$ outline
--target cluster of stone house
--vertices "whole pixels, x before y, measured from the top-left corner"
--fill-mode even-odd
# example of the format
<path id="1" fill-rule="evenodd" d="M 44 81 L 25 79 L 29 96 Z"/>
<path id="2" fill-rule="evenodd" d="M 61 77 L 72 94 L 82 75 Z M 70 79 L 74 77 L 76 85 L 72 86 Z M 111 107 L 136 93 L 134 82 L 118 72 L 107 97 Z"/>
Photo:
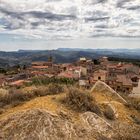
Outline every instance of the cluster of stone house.
<path id="1" fill-rule="evenodd" d="M 4 77 L 0 76 L 0 86 L 8 85 L 13 86 L 20 86 L 24 83 L 26 82 L 30 82 L 33 77 L 42 76 L 52 78 L 52 77 L 63 78 L 75 79 L 79 82 L 79 86 L 84 86 L 88 88 L 88 87 L 93 86 L 93 84 L 99 80 L 100 80 L 106 83 L 110 86 L 115 90 L 121 92 L 131 93 L 132 89 L 138 85 L 140 71 L 139 67 L 134 65 L 130 63 L 117 63 L 108 61 L 108 57 L 103 57 L 96 61 L 100 62 L 96 64 L 93 60 L 82 57 L 77 61 L 73 63 L 58 64 L 54 64 L 51 58 L 48 62 L 34 62 L 28 67 L 24 70 L 20 70 L 17 74 L 9 76 Z"/>
<path id="2" fill-rule="evenodd" d="M 91 78 L 93 83 L 94 83 L 98 80 L 104 81 L 105 82 L 111 87 L 118 92 L 132 93 L 133 87 L 134 87 L 138 86 L 140 71 L 139 67 L 134 65 L 130 63 L 117 63 L 109 62 L 106 57 L 105 57 L 101 59 L 100 68 L 93 73 L 93 77 Z"/>

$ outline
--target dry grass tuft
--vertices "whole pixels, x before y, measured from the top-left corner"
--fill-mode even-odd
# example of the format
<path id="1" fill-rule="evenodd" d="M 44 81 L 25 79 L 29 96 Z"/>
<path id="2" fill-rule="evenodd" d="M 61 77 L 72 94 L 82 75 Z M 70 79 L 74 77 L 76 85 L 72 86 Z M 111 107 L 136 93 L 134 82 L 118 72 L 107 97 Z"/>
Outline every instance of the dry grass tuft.
<path id="1" fill-rule="evenodd" d="M 42 86 L 34 88 L 29 91 L 25 91 L 20 89 L 12 89 L 8 91 L 3 89 L 4 90 L 0 90 L 0 108 L 2 108 L 6 106 L 13 107 L 14 107 L 21 104 L 34 98 L 37 97 L 45 96 L 50 95 L 54 95 L 62 93 L 66 90 L 66 87 L 62 85 L 58 84 L 50 84 L 47 86 Z"/>
<path id="2" fill-rule="evenodd" d="M 48 89 L 48 93 L 51 95 L 59 94 L 65 92 L 65 87 L 66 89 L 65 85 L 57 84 L 49 84 L 47 88 Z"/>
<path id="3" fill-rule="evenodd" d="M 0 88 L 0 98 L 8 94 L 8 90 Z"/>
<path id="4" fill-rule="evenodd" d="M 65 99 L 63 99 L 63 102 L 72 109 L 76 111 L 85 112 L 85 111 L 89 111 L 93 112 L 97 114 L 101 114 L 101 113 L 100 109 L 95 100 L 90 94 L 90 93 L 86 91 L 82 91 L 76 88 L 70 88 L 67 94 L 66 95 Z"/>

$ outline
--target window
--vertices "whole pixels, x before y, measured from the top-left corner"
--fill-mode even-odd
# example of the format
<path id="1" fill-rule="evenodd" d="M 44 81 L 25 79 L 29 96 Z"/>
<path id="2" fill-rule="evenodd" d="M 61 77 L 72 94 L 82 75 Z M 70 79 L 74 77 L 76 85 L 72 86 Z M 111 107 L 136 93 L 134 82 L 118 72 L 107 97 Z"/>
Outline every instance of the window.
<path id="1" fill-rule="evenodd" d="M 120 89 L 120 86 L 117 86 L 117 89 Z"/>
<path id="2" fill-rule="evenodd" d="M 129 91 L 129 88 L 126 88 L 127 91 Z"/>
<path id="3" fill-rule="evenodd" d="M 98 80 L 101 80 L 101 77 L 99 75 Z"/>

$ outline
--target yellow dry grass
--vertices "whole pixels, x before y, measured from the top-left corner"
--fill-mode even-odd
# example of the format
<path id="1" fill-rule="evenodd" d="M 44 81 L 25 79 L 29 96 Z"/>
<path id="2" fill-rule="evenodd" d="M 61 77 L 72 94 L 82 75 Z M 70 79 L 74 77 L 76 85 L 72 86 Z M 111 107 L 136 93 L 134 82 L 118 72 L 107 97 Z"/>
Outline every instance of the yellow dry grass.
<path id="1" fill-rule="evenodd" d="M 133 123 L 133 122 L 130 117 L 132 115 L 136 115 L 139 119 L 140 117 L 140 113 L 134 109 L 129 108 L 127 107 L 123 104 L 118 101 L 117 100 L 116 98 L 112 96 L 111 98 L 111 96 L 107 96 L 107 94 L 105 94 L 98 92 L 94 92 L 94 94 L 92 94 L 95 98 L 98 103 L 99 103 L 103 111 L 103 109 L 102 104 L 106 102 L 112 104 L 115 108 L 117 110 L 118 116 L 118 121 L 121 121 L 129 123 Z"/>
<path id="2" fill-rule="evenodd" d="M 74 121 L 77 120 L 77 124 L 80 120 L 79 115 L 80 114 L 76 112 L 68 109 L 65 105 L 64 105 L 59 101 L 66 95 L 64 94 L 61 94 L 57 95 L 51 95 L 42 97 L 38 97 L 34 99 L 33 99 L 30 101 L 24 103 L 24 104 L 17 106 L 13 108 L 7 109 L 4 113 L 0 115 L 0 119 L 10 116 L 12 114 L 22 111 L 30 109 L 36 109 L 34 108 L 45 109 L 55 114 L 57 114 L 61 112 L 59 111 L 63 111 L 67 113 L 72 117 Z"/>
<path id="3" fill-rule="evenodd" d="M 0 119 L 7 117 L 14 113 L 16 113 L 20 111 L 37 108 L 41 109 L 45 109 L 56 114 L 57 114 L 61 111 L 67 112 L 70 117 L 71 115 L 71 119 L 72 117 L 75 122 L 75 119 L 77 123 L 80 123 L 80 117 L 79 119 L 80 114 L 79 113 L 72 110 L 68 108 L 63 104 L 59 101 L 66 95 L 64 92 L 63 94 L 55 95 L 51 95 L 42 97 L 38 97 L 22 104 L 13 108 L 7 109 L 4 113 L 0 115 Z M 101 105 L 105 102 L 108 102 L 112 104 L 114 106 L 118 113 L 118 120 L 126 122 L 133 123 L 133 122 L 130 118 L 131 115 L 135 115 L 140 118 L 140 113 L 137 111 L 133 109 L 131 109 L 125 106 L 124 104 L 120 103 L 116 97 L 110 96 L 107 95 L 99 92 L 96 92 L 92 93 L 92 95 L 96 100 L 97 102 L 100 106 L 103 111 L 103 106 Z M 25 93 L 26 91 L 30 93 L 33 89 L 36 89 L 36 87 L 34 86 L 30 87 L 27 87 L 23 89 L 24 91 Z"/>

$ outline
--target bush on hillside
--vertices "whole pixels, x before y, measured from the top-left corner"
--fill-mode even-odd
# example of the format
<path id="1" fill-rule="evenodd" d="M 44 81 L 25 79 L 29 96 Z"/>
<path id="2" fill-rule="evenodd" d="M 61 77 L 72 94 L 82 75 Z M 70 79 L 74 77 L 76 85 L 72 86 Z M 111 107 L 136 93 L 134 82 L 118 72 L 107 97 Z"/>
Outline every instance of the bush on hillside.
<path id="1" fill-rule="evenodd" d="M 127 107 L 133 109 L 131 108 L 138 110 L 140 113 L 140 99 L 132 98 L 127 98 L 127 103 L 124 105 Z"/>
<path id="2" fill-rule="evenodd" d="M 50 84 L 47 86 L 42 86 L 38 87 L 32 91 L 32 95 L 33 94 L 38 97 L 41 96 L 52 95 L 59 94 L 64 92 L 66 87 L 64 85 L 58 84 Z"/>
<path id="3" fill-rule="evenodd" d="M 55 84 L 59 84 L 72 85 L 76 83 L 77 81 L 73 79 L 65 78 L 60 78 L 54 77 L 50 78 L 46 77 L 35 77 L 33 78 L 31 83 L 29 83 L 29 87 L 31 85 L 42 85 Z"/>
<path id="4" fill-rule="evenodd" d="M 90 93 L 86 91 L 82 91 L 76 88 L 70 88 L 64 100 L 62 101 L 65 103 L 74 110 L 79 111 L 86 112 L 84 111 L 89 111 L 93 112 L 97 114 L 101 114 L 100 108 L 98 106 L 95 100 L 90 94 Z"/>
<path id="5" fill-rule="evenodd" d="M 15 89 L 9 90 L 9 92 L 5 90 L 1 90 L 5 92 L 1 93 L 0 94 L 0 107 L 3 108 L 5 106 L 9 105 L 13 107 L 14 106 L 16 106 L 26 101 L 28 101 L 36 97 L 39 97 L 49 95 L 53 95 L 63 93 L 65 91 L 65 87 L 64 85 L 56 84 L 49 84 L 48 86 L 44 86 L 38 87 L 29 92 L 23 92 L 23 91 L 19 89 Z"/>
<path id="6" fill-rule="evenodd" d="M 16 102 L 18 102 L 20 105 L 20 102 L 23 102 L 31 99 L 32 97 L 33 99 L 33 95 L 25 93 L 19 90 L 10 90 L 9 93 L 4 96 L 0 98 L 0 107 L 7 106 L 5 105 L 10 105 L 11 103 L 11 105 L 15 103 Z"/>
<path id="7" fill-rule="evenodd" d="M 136 109 L 139 111 L 140 111 L 140 99 L 131 99 L 131 105 Z"/>
<path id="8" fill-rule="evenodd" d="M 129 97 L 128 94 L 123 93 L 123 95 L 121 92 L 120 95 L 128 102 L 124 105 L 127 107 L 133 109 L 131 108 L 138 110 L 140 113 L 140 98 L 137 98 Z"/>
<path id="9" fill-rule="evenodd" d="M 49 84 L 48 87 L 48 91 L 47 92 L 52 95 L 53 94 L 59 94 L 64 92 L 65 90 L 65 86 L 64 85 L 56 84 Z"/>
<path id="10" fill-rule="evenodd" d="M 0 88 L 0 98 L 1 98 L 6 95 L 8 94 L 8 90 Z"/>
<path id="11" fill-rule="evenodd" d="M 107 119 L 111 120 L 115 120 L 116 117 L 115 116 L 112 112 L 108 111 L 105 111 L 104 114 Z"/>
<path id="12" fill-rule="evenodd" d="M 5 110 L 0 108 L 0 115 L 4 113 L 5 111 Z"/>
<path id="13" fill-rule="evenodd" d="M 48 95 L 48 88 L 43 86 L 39 87 L 37 87 L 37 88 L 32 90 L 32 92 L 27 93 L 29 94 L 33 94 L 33 96 L 38 97 L 44 96 Z"/>

